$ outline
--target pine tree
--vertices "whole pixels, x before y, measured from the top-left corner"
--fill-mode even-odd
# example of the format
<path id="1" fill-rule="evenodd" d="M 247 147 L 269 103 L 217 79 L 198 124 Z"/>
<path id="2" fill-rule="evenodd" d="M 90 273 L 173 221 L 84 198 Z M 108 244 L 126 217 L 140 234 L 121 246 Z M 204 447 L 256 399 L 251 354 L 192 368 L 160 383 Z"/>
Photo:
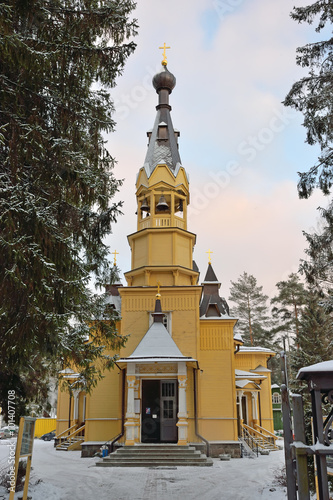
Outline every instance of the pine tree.
<path id="1" fill-rule="evenodd" d="M 257 286 L 257 281 L 255 277 L 244 272 L 235 283 L 231 281 L 230 297 L 228 298 L 237 305 L 231 308 L 231 314 L 238 318 L 237 329 L 242 335 L 244 341 L 246 345 L 269 347 L 272 341 L 272 337 L 270 329 L 270 325 L 269 312 L 267 304 L 268 296 L 262 293 L 263 286 Z"/>
<path id="2" fill-rule="evenodd" d="M 276 333 L 281 332 L 286 333 L 290 341 L 290 334 L 295 340 L 298 347 L 299 325 L 299 320 L 302 306 L 303 306 L 306 300 L 306 291 L 304 285 L 297 274 L 293 273 L 288 276 L 288 281 L 281 281 L 276 284 L 278 291 L 278 295 L 271 299 L 271 304 L 274 305 L 272 311 L 273 317 L 279 321 L 279 325 L 274 330 Z"/>
<path id="3" fill-rule="evenodd" d="M 136 22 L 129 19 L 135 4 L 131 1 L 61 0 L 12 0 L 0 4 L 0 162 L 0 369 L 1 393 L 20 387 L 22 398 L 32 398 L 30 381 L 39 373 L 56 368 L 56 358 L 65 363 L 74 362 L 88 388 L 101 376 L 101 368 L 112 365 L 113 358 L 105 355 L 105 347 L 115 348 L 124 342 L 115 331 L 115 317 L 111 314 L 105 324 L 100 321 L 103 316 L 103 297 L 93 296 L 88 286 L 91 274 L 99 286 L 107 282 L 110 273 L 107 248 L 103 242 L 120 212 L 120 204 L 110 203 L 121 183 L 111 174 L 114 160 L 106 149 L 103 134 L 114 130 L 113 107 L 108 88 L 113 87 L 135 45 L 126 39 L 136 33 Z M 101 360 L 98 368 L 95 359 Z"/>

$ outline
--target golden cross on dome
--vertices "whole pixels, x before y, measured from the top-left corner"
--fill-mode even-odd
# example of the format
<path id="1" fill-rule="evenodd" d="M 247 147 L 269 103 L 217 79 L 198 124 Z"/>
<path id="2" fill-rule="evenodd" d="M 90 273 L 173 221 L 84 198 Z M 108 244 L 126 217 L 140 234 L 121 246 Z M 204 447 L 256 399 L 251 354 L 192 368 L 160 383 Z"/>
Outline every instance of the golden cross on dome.
<path id="1" fill-rule="evenodd" d="M 166 46 L 166 45 L 165 41 L 163 47 L 159 47 L 159 49 L 163 49 L 163 58 L 162 65 L 166 66 L 167 64 L 166 49 L 170 49 L 171 47 Z"/>
<path id="2" fill-rule="evenodd" d="M 116 265 L 116 256 L 120 254 L 115 250 L 116 251 L 110 253 L 114 255 L 114 265 Z"/>
<path id="3" fill-rule="evenodd" d="M 157 295 L 160 296 L 160 285 L 161 285 L 159 281 L 157 281 L 157 289 L 158 287 L 157 293 L 158 291 Z"/>
<path id="4" fill-rule="evenodd" d="M 211 254 L 214 252 L 209 249 L 206 253 L 208 253 L 209 254 L 208 259 L 209 264 L 211 264 Z"/>

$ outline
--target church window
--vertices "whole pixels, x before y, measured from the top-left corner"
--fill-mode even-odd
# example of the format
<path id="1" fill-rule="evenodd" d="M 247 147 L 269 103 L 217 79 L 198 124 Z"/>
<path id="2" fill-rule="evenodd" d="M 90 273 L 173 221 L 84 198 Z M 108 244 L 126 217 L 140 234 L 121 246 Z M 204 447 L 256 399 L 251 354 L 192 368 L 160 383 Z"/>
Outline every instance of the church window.
<path id="1" fill-rule="evenodd" d="M 275 392 L 272 395 L 272 403 L 275 404 L 281 404 L 281 395 L 279 393 Z"/>
<path id="2" fill-rule="evenodd" d="M 172 325 L 171 316 L 171 312 L 167 312 L 163 311 L 164 315 L 165 315 L 163 319 L 163 324 L 171 336 L 172 336 Z M 151 314 L 151 312 L 149 312 L 149 327 L 151 326 L 153 322 L 153 318 Z"/>

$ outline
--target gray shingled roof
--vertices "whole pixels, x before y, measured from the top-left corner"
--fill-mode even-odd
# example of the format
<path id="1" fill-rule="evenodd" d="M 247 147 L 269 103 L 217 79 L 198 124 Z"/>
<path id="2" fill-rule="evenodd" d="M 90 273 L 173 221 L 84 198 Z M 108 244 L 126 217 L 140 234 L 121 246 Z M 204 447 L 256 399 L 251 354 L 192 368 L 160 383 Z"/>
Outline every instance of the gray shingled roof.
<path id="1" fill-rule="evenodd" d="M 200 305 L 200 318 L 212 318 L 216 317 L 229 316 L 229 306 L 224 298 L 220 297 L 219 293 L 219 289 L 221 285 L 216 276 L 211 263 L 209 263 L 207 271 L 204 282 L 202 283 L 203 287 L 203 294 L 202 299 Z"/>
<path id="2" fill-rule="evenodd" d="M 218 284 L 220 284 L 220 283 L 215 273 L 211 264 L 212 263 L 209 263 L 204 281 L 204 283 L 207 282 L 214 282 Z"/>
<path id="3" fill-rule="evenodd" d="M 153 84 L 159 96 L 159 103 L 156 108 L 157 114 L 153 128 L 149 134 L 149 142 L 146 157 L 144 163 L 144 167 L 148 177 L 149 178 L 157 165 L 166 164 L 176 177 L 181 165 L 181 161 L 178 148 L 178 140 L 179 132 L 174 129 L 170 115 L 171 107 L 169 104 L 169 95 L 174 87 L 176 82 L 174 75 L 168 71 L 164 66 L 159 73 L 157 73 L 153 79 Z"/>
<path id="4" fill-rule="evenodd" d="M 176 344 L 163 324 L 154 322 L 131 355 L 130 355 L 128 359 L 135 358 L 149 358 L 153 357 L 166 358 L 182 358 L 187 359 L 181 352 Z"/>
<path id="5" fill-rule="evenodd" d="M 161 108 L 157 110 L 157 114 L 151 134 L 144 165 L 145 170 L 149 178 L 158 164 L 166 164 L 174 174 L 176 176 L 181 166 L 181 161 L 179 153 L 177 141 L 170 114 L 170 110 L 167 108 Z M 167 130 L 166 139 L 159 139 L 159 131 L 160 127 L 166 127 Z"/>

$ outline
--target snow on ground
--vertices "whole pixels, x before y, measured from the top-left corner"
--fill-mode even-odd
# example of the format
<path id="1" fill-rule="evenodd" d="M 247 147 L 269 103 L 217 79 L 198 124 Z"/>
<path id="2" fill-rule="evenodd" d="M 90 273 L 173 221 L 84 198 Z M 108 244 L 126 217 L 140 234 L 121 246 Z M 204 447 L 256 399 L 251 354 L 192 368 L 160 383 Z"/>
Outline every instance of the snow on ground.
<path id="1" fill-rule="evenodd" d="M 46 442 L 35 439 L 28 496 L 35 500 L 102 500 L 106 499 L 131 500 L 282 500 L 287 498 L 286 489 L 277 483 L 276 476 L 280 476 L 284 463 L 284 451 L 271 452 L 269 456 L 260 456 L 254 459 L 245 458 L 222 461 L 215 459 L 213 467 L 183 467 L 158 469 L 148 468 L 103 468 L 95 467 L 96 458 L 80 458 L 80 451 L 56 451 L 53 446 L 53 442 Z M 0 440 L 0 471 L 8 462 L 9 440 Z M 8 499 L 8 493 L 0 486 L 0 500 Z M 22 497 L 22 492 L 15 494 L 15 500 Z"/>

